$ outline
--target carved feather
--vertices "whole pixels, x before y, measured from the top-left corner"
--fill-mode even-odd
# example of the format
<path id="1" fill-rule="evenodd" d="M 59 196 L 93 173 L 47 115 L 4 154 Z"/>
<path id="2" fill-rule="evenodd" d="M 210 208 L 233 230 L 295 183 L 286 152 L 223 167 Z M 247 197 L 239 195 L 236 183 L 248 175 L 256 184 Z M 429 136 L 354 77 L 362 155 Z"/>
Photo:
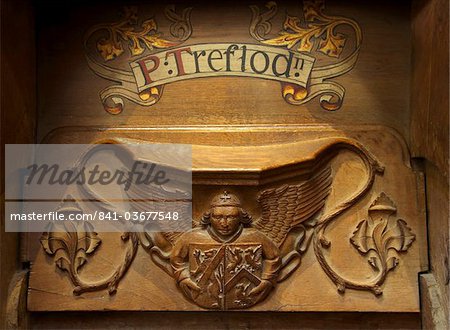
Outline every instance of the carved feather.
<path id="1" fill-rule="evenodd" d="M 257 200 L 260 204 L 262 211 L 261 219 L 253 225 L 271 239 L 279 246 L 283 243 L 291 229 L 314 216 L 324 207 L 327 198 L 331 190 L 332 177 L 331 176 L 331 168 L 327 165 L 306 181 L 299 184 L 292 185 L 286 184 L 276 188 L 267 189 L 263 191 L 258 195 Z"/>
<path id="2" fill-rule="evenodd" d="M 182 189 L 150 184 L 131 184 L 126 192 L 129 199 L 130 206 L 133 211 L 144 212 L 154 211 L 161 212 L 178 212 L 178 221 L 154 221 L 150 220 L 147 227 L 152 231 L 158 231 L 158 225 L 160 234 L 168 241 L 172 244 L 185 232 L 195 227 L 196 223 L 192 219 L 191 209 L 189 206 L 191 199 L 191 195 Z M 157 209 L 148 206 L 153 203 L 157 203 Z"/>

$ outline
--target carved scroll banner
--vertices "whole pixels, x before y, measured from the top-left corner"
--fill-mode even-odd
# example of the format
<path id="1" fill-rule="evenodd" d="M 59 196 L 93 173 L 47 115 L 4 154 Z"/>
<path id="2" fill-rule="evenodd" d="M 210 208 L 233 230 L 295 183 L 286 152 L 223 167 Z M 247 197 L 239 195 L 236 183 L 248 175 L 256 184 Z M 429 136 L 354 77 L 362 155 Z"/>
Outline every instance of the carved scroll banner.
<path id="1" fill-rule="evenodd" d="M 260 44 L 232 42 L 224 43 L 184 44 L 192 34 L 193 27 L 190 20 L 191 11 L 196 8 L 187 8 L 178 14 L 173 7 L 168 7 L 165 12 L 166 18 L 172 22 L 170 32 L 172 40 L 165 39 L 157 29 L 156 20 L 148 19 L 139 24 L 137 8 L 125 8 L 124 19 L 116 23 L 93 26 L 86 35 L 84 47 L 88 65 L 94 73 L 105 79 L 118 83 L 110 86 L 100 92 L 100 97 L 106 111 L 112 114 L 119 114 L 123 109 L 125 99 L 143 106 L 152 106 L 161 98 L 164 85 L 184 80 L 220 76 L 248 77 L 278 81 L 282 87 L 282 96 L 288 104 L 297 105 L 304 104 L 319 96 L 321 108 L 328 110 L 336 110 L 341 107 L 345 92 L 344 87 L 330 79 L 350 72 L 356 64 L 362 39 L 362 33 L 358 24 L 352 19 L 324 15 L 324 2 L 305 0 L 303 10 L 303 17 L 287 15 L 281 31 L 273 38 L 268 37 L 272 27 L 271 21 L 277 13 L 277 6 L 275 2 L 268 2 L 266 12 L 261 12 L 258 6 L 250 6 L 252 16 L 249 31 L 250 36 Z M 335 30 L 343 26 L 350 27 L 354 35 L 354 46 L 346 46 L 349 36 Z M 120 68 L 114 65 L 115 59 L 126 55 L 129 69 Z M 318 59 L 316 53 L 334 60 L 323 65 L 323 59 Z"/>
<path id="2" fill-rule="evenodd" d="M 306 87 L 309 79 L 314 62 L 314 58 L 306 55 L 266 46 L 260 46 L 249 44 L 206 44 L 204 45 L 194 45 L 157 53 L 130 63 L 137 85 L 137 90 L 141 92 L 152 87 L 187 79 L 208 77 L 217 75 L 251 77 L 281 81 Z"/>
<path id="3" fill-rule="evenodd" d="M 300 127 L 271 129 L 277 133 L 275 139 L 257 128 L 247 130 L 238 135 L 232 127 L 213 132 L 207 128 L 177 129 L 121 129 L 93 130 L 71 129 L 70 139 L 76 142 L 113 143 L 128 151 L 127 145 L 167 140 L 183 143 L 213 135 L 215 141 L 223 141 L 225 137 L 234 134 L 233 144 L 193 144 L 192 229 L 185 231 L 156 232 L 94 233 L 95 228 L 81 227 L 76 232 L 56 233 L 50 228 L 34 242 L 40 245 L 30 248 L 31 271 L 29 300 L 29 310 L 104 310 L 243 310 L 332 311 L 419 311 L 417 273 L 426 268 L 425 223 L 423 219 L 423 201 L 420 197 L 421 178 L 410 168 L 408 152 L 403 141 L 394 131 L 380 132 L 377 127 L 366 126 L 364 130 L 347 129 L 344 136 L 327 127 L 311 129 Z M 72 191 L 68 199 L 78 202 L 62 201 L 59 212 L 90 212 L 92 200 L 101 200 L 97 191 Z M 130 210 L 139 210 L 144 207 L 139 200 L 152 198 L 141 190 L 124 192 L 130 197 Z M 47 142 L 65 142 L 67 131 L 56 131 Z M 49 305 L 45 306 L 39 302 L 50 295 Z M 113 204 L 105 202 L 104 211 Z"/>

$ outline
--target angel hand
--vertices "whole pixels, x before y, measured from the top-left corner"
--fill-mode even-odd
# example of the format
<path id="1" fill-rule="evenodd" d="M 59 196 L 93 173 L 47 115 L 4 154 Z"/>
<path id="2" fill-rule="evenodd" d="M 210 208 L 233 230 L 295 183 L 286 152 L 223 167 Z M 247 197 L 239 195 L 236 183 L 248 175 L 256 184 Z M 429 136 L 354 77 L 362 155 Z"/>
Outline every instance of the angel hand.
<path id="1" fill-rule="evenodd" d="M 180 286 L 183 291 L 187 292 L 191 290 L 198 291 L 202 290 L 201 289 L 196 283 L 189 278 L 185 278 L 180 282 Z"/>
<path id="2" fill-rule="evenodd" d="M 271 290 L 272 286 L 273 286 L 271 282 L 267 280 L 262 280 L 261 283 L 250 291 L 249 296 L 256 296 L 260 295 L 265 296 Z"/>

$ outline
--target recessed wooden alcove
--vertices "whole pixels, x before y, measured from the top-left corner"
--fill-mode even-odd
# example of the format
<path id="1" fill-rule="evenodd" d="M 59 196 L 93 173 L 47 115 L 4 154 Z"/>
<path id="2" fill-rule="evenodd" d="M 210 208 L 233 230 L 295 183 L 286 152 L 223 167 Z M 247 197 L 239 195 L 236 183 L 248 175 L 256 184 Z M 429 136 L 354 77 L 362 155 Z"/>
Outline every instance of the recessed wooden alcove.
<path id="1" fill-rule="evenodd" d="M 94 30 L 97 25 L 119 22 L 128 14 L 121 1 L 69 2 L 13 0 L 2 2 L 2 143 L 176 143 L 193 145 L 193 220 L 198 221 L 210 210 L 213 199 L 230 194 L 239 198 L 241 206 L 255 221 L 247 228 L 265 231 L 259 222 L 265 215 L 264 194 L 278 194 L 303 184 L 324 204 L 310 208 L 315 215 L 297 222 L 281 243 L 267 230 L 264 235 L 276 246 L 272 259 L 283 259 L 267 296 L 244 301 L 239 309 L 228 301 L 219 307 L 184 294 L 174 276 L 158 265 L 147 241 L 132 237 L 127 242 L 117 233 L 99 233 L 102 244 L 90 254 L 78 275 L 89 285 L 109 276 L 127 257 L 128 250 L 135 253 L 112 291 L 107 285 L 80 293 L 66 271 L 61 270 L 40 242 L 40 234 L 0 233 L 1 262 L 1 314 L 8 328 L 51 328 L 63 325 L 69 328 L 115 328 L 125 324 L 137 327 L 237 328 L 241 327 L 380 328 L 446 328 L 448 312 L 448 2 L 441 0 L 356 2 L 327 0 L 310 25 L 325 17 L 354 23 L 362 33 L 350 25 L 338 27 L 328 44 L 317 37 L 310 52 L 302 47 L 304 68 L 332 65 L 344 58 L 353 63 L 315 89 L 321 71 L 299 71 L 299 85 L 293 84 L 295 77 L 262 76 L 273 69 L 274 56 L 289 53 L 279 36 L 294 32 L 297 23 L 304 28 L 309 15 L 302 3 L 286 1 L 269 4 L 258 2 L 215 4 L 203 1 L 180 1 L 167 9 L 168 3 L 137 2 L 133 28 L 139 36 L 146 20 L 163 41 L 152 50 L 142 42 L 143 53 L 129 40 L 120 40 L 122 48 L 108 48 L 105 31 Z M 145 86 L 131 73 L 123 80 L 120 74 L 136 67 L 136 60 L 184 47 L 211 52 L 221 44 L 223 55 L 245 74 L 220 73 L 220 58 L 208 65 L 207 56 L 189 59 L 187 51 L 183 53 L 186 72 L 203 71 L 186 79 L 163 72 L 164 83 Z M 389 249 L 382 262 L 373 259 L 376 247 L 370 246 L 378 221 L 389 223 L 381 235 L 394 232 L 393 239 L 381 240 Z M 272 61 L 265 72 L 250 58 L 261 48 Z M 236 54 L 247 46 L 247 67 L 225 51 L 236 43 Z M 179 239 L 158 241 L 152 242 L 167 255 Z M 179 62 L 169 55 L 167 65 L 161 60 L 161 68 L 180 70 Z M 186 29 L 186 16 L 191 22 L 192 33 L 173 32 L 174 22 Z M 140 86 L 125 96 L 107 88 L 129 87 Z M 318 223 L 340 209 L 323 231 Z M 258 238 L 249 238 L 239 247 L 258 246 Z M 154 74 L 150 59 L 143 68 Z M 254 28 L 269 21 L 268 30 Z M 321 100 L 323 90 L 335 92 Z M 361 190 L 365 192 L 353 200 L 353 194 Z M 299 44 L 292 43 L 291 50 L 295 52 Z M 237 246 L 227 246 L 225 255 Z M 255 279 L 248 292 L 259 284 Z M 371 278 L 383 278 L 374 285 Z M 238 309 L 234 313 L 217 309 Z M 172 267 L 170 258 L 162 261 Z M 201 243 L 214 247 L 217 242 Z M 302 86 L 300 77 L 309 82 Z"/>

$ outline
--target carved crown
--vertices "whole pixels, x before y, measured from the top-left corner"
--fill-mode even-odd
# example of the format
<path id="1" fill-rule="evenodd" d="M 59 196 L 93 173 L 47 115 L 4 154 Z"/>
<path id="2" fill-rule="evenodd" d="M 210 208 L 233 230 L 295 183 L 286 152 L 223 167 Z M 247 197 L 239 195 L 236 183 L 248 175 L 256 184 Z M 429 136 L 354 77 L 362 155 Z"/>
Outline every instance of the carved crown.
<path id="1" fill-rule="evenodd" d="M 239 199 L 236 195 L 228 193 L 229 192 L 225 191 L 223 193 L 214 197 L 211 203 L 211 207 L 224 206 L 233 206 L 240 207 L 241 203 Z"/>

